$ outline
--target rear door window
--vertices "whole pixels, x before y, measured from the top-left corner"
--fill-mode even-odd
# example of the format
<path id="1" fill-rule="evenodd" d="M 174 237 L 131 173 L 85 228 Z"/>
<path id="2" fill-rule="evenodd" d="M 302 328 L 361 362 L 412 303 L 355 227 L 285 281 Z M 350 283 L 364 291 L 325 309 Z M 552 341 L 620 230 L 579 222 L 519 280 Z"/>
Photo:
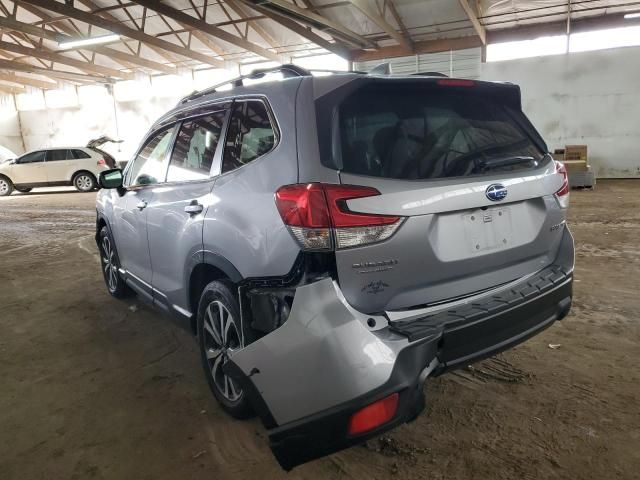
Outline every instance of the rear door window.
<path id="1" fill-rule="evenodd" d="M 167 177 L 168 182 L 199 180 L 209 178 L 214 157 L 219 140 L 226 111 L 219 111 L 208 115 L 184 121 L 181 126 L 176 139 L 169 166 Z"/>
<path id="2" fill-rule="evenodd" d="M 172 127 L 161 131 L 152 136 L 134 159 L 131 169 L 127 174 L 127 185 L 146 185 L 155 184 L 164 181 L 166 170 L 166 164 L 164 161 L 173 136 L 174 127 Z"/>
<path id="3" fill-rule="evenodd" d="M 222 174 L 249 163 L 273 149 L 276 139 L 275 129 L 272 124 L 265 104 L 258 100 L 236 102 L 233 107 L 228 129 L 222 166 Z"/>
<path id="4" fill-rule="evenodd" d="M 73 158 L 78 159 L 82 159 L 91 158 L 91 156 L 82 150 L 74 149 L 70 152 L 72 152 Z"/>
<path id="5" fill-rule="evenodd" d="M 487 171 L 508 171 L 534 168 L 543 159 L 543 152 L 537 147 L 517 121 L 517 115 L 523 115 L 496 101 L 477 94 L 428 90 L 414 91 L 405 88 L 382 92 L 367 88 L 353 94 L 341 105 L 339 118 L 340 150 L 343 172 L 396 179 L 431 179 L 481 174 Z"/>
<path id="6" fill-rule="evenodd" d="M 46 161 L 49 162 L 59 161 L 72 160 L 73 158 L 70 149 L 58 149 L 52 150 L 47 151 L 46 156 Z"/>

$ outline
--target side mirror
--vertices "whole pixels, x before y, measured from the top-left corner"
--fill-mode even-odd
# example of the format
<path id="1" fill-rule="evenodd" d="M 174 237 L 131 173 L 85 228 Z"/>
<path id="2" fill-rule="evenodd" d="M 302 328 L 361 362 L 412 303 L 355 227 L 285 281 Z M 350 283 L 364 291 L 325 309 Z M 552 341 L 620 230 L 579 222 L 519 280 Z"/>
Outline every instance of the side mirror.
<path id="1" fill-rule="evenodd" d="M 108 189 L 115 189 L 123 187 L 123 173 L 121 169 L 112 169 L 105 171 L 101 172 L 99 178 L 99 184 L 101 188 Z"/>

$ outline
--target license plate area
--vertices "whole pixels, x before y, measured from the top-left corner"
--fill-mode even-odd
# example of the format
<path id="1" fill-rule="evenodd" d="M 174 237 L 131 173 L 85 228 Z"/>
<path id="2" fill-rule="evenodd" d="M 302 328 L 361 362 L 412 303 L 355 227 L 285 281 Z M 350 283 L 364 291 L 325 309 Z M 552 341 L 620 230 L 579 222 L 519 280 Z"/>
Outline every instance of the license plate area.
<path id="1" fill-rule="evenodd" d="M 503 207 L 499 208 L 487 208 L 486 210 L 478 209 L 468 214 L 462 215 L 469 247 L 471 252 L 477 253 L 506 248 L 510 246 L 512 242 L 512 233 L 511 212 L 508 207 Z"/>

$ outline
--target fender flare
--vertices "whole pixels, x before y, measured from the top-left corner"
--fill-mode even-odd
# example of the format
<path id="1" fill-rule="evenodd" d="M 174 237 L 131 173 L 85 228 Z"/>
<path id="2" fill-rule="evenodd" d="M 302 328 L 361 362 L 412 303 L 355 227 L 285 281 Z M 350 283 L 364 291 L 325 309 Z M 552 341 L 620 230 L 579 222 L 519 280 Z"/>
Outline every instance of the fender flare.
<path id="1" fill-rule="evenodd" d="M 201 264 L 205 264 L 213 266 L 225 274 L 225 276 L 235 283 L 240 283 L 243 279 L 243 277 L 237 269 L 231 262 L 221 255 L 207 250 L 202 250 L 195 252 L 188 258 L 185 270 L 185 280 L 184 285 L 189 285 L 191 276 L 196 267 Z"/>

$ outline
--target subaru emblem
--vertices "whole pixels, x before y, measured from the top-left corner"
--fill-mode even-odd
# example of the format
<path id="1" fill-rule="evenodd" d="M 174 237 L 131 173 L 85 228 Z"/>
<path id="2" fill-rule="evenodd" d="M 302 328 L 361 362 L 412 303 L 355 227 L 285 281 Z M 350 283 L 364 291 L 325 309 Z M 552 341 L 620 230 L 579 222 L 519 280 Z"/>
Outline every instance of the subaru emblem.
<path id="1" fill-rule="evenodd" d="M 507 189 L 504 185 L 500 184 L 492 184 L 487 187 L 485 193 L 486 197 L 490 200 L 495 202 L 503 200 L 507 195 Z"/>

